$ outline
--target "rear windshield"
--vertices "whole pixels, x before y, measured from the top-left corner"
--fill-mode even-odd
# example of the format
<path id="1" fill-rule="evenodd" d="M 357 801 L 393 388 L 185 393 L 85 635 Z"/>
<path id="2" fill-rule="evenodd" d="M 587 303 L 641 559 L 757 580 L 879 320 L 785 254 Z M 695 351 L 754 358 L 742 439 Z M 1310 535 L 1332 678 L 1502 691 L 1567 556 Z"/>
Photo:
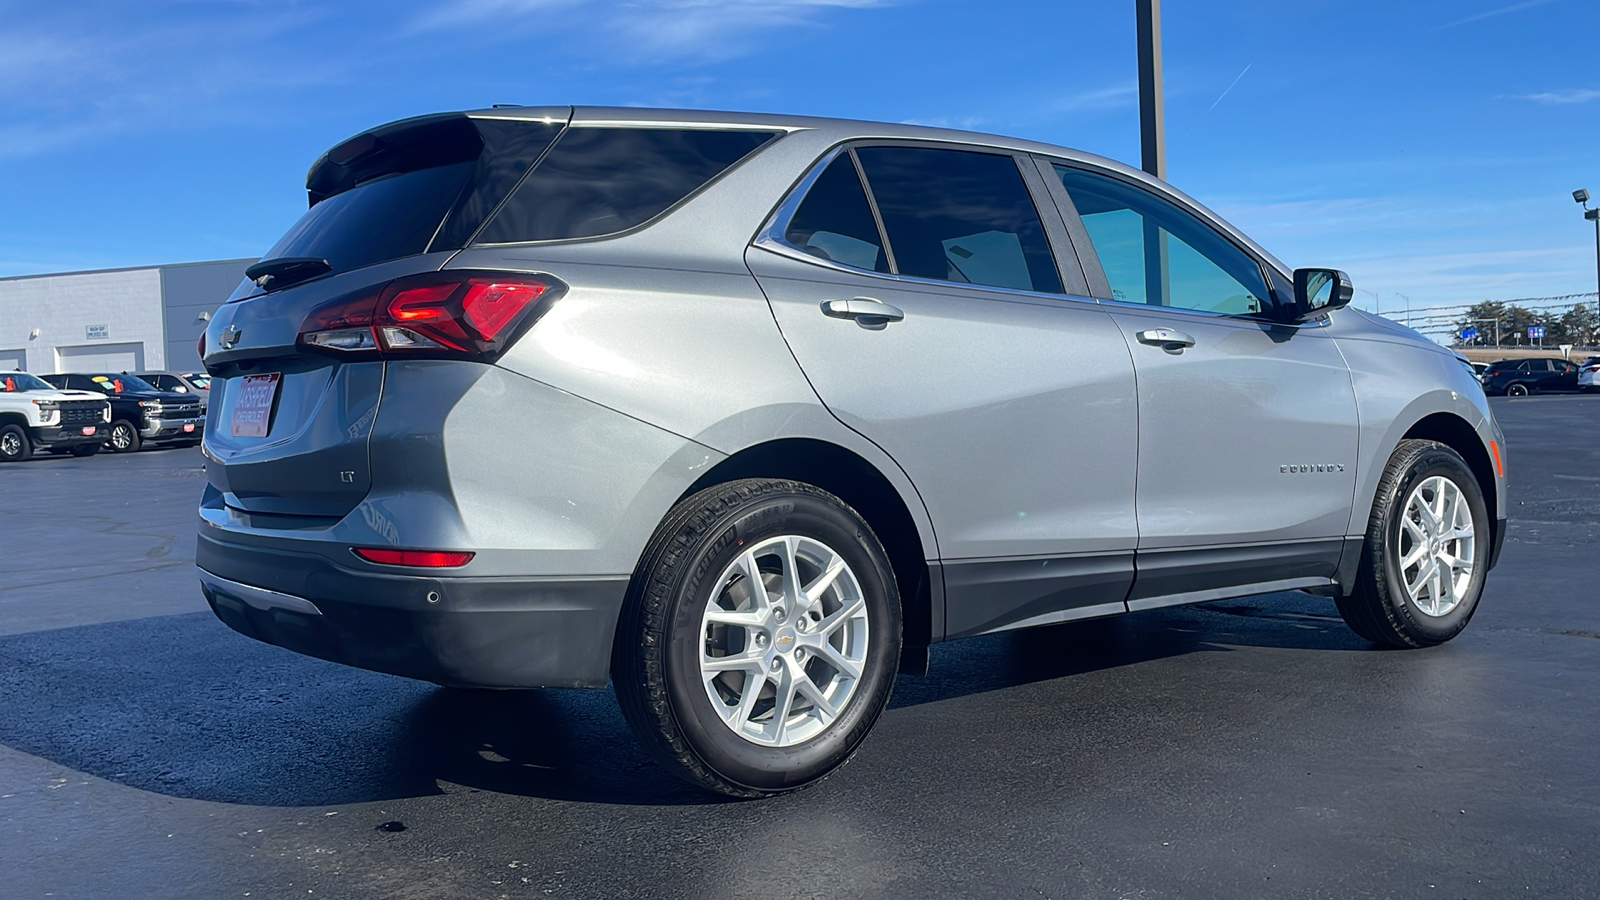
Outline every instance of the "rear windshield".
<path id="1" fill-rule="evenodd" d="M 424 252 L 446 213 L 458 201 L 477 164 L 468 162 L 381 177 L 330 197 L 313 206 L 262 258 L 307 257 L 327 260 L 335 273 Z"/>
<path id="2" fill-rule="evenodd" d="M 572 128 L 562 135 L 477 238 L 476 243 L 506 243 L 574 239 L 614 234 L 648 222 L 719 176 L 723 172 L 777 136 L 776 132 L 653 128 Z"/>
<path id="3" fill-rule="evenodd" d="M 308 174 L 307 187 L 312 206 L 261 259 L 306 258 L 326 260 L 333 274 L 431 251 L 460 249 L 565 127 L 563 122 L 478 119 L 451 115 L 425 117 L 384 126 L 346 141 L 320 158 Z M 256 292 L 247 282 L 241 291 Z"/>

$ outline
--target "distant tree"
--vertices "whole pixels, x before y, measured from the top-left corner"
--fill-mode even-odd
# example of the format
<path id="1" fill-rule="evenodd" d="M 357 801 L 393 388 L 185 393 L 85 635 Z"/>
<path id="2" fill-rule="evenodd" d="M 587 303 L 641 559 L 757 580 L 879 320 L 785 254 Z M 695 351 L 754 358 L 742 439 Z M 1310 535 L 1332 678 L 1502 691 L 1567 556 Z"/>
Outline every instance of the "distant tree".
<path id="1" fill-rule="evenodd" d="M 1479 343 L 1492 343 L 1496 336 L 1496 324 L 1498 324 L 1498 332 L 1504 341 L 1510 325 L 1506 319 L 1506 305 L 1498 301 L 1486 301 L 1470 306 L 1455 324 L 1455 333 L 1458 337 L 1468 329 L 1477 329 Z"/>
<path id="2" fill-rule="evenodd" d="M 1600 316 L 1591 305 L 1577 304 L 1558 319 L 1562 331 L 1563 343 L 1573 343 L 1580 346 L 1591 347 L 1597 344 L 1597 332 L 1600 332 Z"/>

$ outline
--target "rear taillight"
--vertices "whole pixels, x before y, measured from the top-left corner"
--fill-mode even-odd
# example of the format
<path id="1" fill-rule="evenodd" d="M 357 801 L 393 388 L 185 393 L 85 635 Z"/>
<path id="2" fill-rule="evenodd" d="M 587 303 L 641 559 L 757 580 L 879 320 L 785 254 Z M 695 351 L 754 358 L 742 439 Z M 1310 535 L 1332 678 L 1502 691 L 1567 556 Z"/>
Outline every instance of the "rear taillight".
<path id="1" fill-rule="evenodd" d="M 433 273 L 399 279 L 368 290 L 342 296 L 311 311 L 302 324 L 297 342 L 305 348 L 342 355 L 355 355 L 460 358 L 488 361 L 495 359 L 565 292 L 565 285 L 551 277 L 475 271 Z"/>
<path id="2" fill-rule="evenodd" d="M 472 552 L 454 551 L 402 550 L 387 548 L 351 548 L 356 555 L 370 562 L 388 565 L 424 568 L 454 568 L 464 566 L 476 555 Z"/>
<path id="3" fill-rule="evenodd" d="M 1587 366 L 1582 369 L 1582 372 L 1591 373 L 1600 372 L 1600 364 L 1595 365 Z"/>

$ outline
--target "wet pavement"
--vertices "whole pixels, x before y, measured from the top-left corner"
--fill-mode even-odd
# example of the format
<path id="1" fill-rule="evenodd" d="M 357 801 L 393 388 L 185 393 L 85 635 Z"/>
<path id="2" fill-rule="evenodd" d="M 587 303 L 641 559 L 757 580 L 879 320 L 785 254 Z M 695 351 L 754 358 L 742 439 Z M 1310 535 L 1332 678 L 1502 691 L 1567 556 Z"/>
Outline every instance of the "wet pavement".
<path id="1" fill-rule="evenodd" d="M 463 692 L 337 666 L 256 643 L 226 629 L 205 607 L 192 573 L 194 507 L 203 478 L 197 450 L 164 450 L 90 459 L 45 458 L 0 469 L 0 897 L 1010 897 L 1580 897 L 1600 892 L 1600 397 L 1493 401 L 1508 438 L 1512 491 L 1509 539 L 1474 623 L 1455 642 L 1425 651 L 1378 651 L 1347 631 L 1329 600 L 1286 593 L 971 640 L 935 648 L 930 676 L 900 678 L 891 707 L 854 761 L 816 789 L 768 801 L 728 802 L 677 784 L 637 749 L 609 692 Z"/>

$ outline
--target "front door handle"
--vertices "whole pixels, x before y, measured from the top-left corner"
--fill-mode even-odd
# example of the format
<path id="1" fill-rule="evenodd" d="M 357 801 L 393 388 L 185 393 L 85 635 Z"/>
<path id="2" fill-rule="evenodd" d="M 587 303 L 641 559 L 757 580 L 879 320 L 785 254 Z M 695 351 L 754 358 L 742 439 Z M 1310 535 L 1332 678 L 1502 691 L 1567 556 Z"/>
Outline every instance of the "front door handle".
<path id="1" fill-rule="evenodd" d="M 1137 335 L 1138 342 L 1149 345 L 1158 346 L 1170 352 L 1180 352 L 1186 348 L 1194 346 L 1196 342 L 1192 336 L 1182 332 L 1166 328 L 1158 328 L 1140 331 Z"/>
<path id="2" fill-rule="evenodd" d="M 848 300 L 838 299 L 824 301 L 821 305 L 822 311 L 827 316 L 854 320 L 863 327 L 876 330 L 884 328 L 888 323 L 901 321 L 904 317 L 903 310 L 872 298 L 857 297 Z"/>

